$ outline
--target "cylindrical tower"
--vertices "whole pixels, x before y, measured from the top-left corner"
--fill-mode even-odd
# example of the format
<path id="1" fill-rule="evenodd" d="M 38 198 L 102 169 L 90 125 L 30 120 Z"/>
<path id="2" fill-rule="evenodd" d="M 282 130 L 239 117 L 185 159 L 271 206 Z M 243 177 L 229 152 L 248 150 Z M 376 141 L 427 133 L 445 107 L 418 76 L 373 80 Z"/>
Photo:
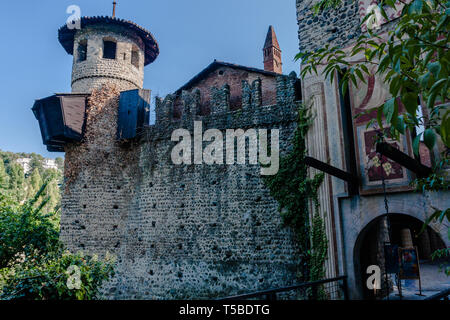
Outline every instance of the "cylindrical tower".
<path id="1" fill-rule="evenodd" d="M 72 79 L 71 84 L 73 93 L 88 93 L 106 83 L 114 83 L 121 90 L 129 90 L 143 87 L 144 67 L 154 61 L 159 53 L 158 44 L 150 32 L 132 22 L 112 17 L 82 17 L 81 22 L 81 29 L 69 29 L 66 25 L 59 29 L 59 40 L 66 52 L 73 55 Z"/>

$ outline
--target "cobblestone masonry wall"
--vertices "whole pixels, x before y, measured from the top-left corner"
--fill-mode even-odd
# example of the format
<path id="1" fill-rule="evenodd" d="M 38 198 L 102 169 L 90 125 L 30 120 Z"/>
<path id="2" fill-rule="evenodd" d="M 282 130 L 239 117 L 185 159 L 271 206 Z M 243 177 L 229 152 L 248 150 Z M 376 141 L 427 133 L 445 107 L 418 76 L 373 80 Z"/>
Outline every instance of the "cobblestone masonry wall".
<path id="1" fill-rule="evenodd" d="M 184 108 L 181 120 L 175 121 L 172 116 L 174 105 L 172 96 L 157 100 L 157 123 L 147 128 L 137 144 L 115 142 L 118 92 L 116 88 L 105 88 L 94 92 L 90 99 L 95 116 L 88 118 L 87 139 L 83 144 L 68 146 L 66 150 L 66 190 L 62 202 L 63 208 L 61 238 L 73 250 L 81 249 L 99 253 L 112 252 L 118 256 L 116 275 L 104 288 L 105 297 L 120 299 L 143 298 L 147 299 L 210 298 L 294 284 L 296 280 L 298 253 L 292 230 L 283 227 L 277 204 L 262 182 L 258 166 L 246 165 L 173 165 L 169 155 L 175 143 L 169 140 L 175 128 L 185 128 L 193 132 L 193 120 L 202 120 L 203 129 L 255 128 L 280 129 L 280 146 L 282 154 L 287 151 L 296 126 L 296 104 L 286 99 L 292 79 L 284 77 L 279 80 L 278 101 L 276 105 L 258 106 L 257 93 L 253 93 L 256 102 L 240 110 L 230 111 L 229 99 L 222 95 L 211 106 L 223 111 L 200 117 L 195 111 L 199 98 L 198 92 L 183 92 Z"/>
<path id="2" fill-rule="evenodd" d="M 313 15 L 312 6 L 319 0 L 297 0 L 297 17 L 299 28 L 299 41 L 300 51 L 317 49 L 322 47 L 326 44 L 344 46 L 356 40 L 361 33 L 358 6 L 357 1 L 351 0 L 343 0 L 342 6 L 337 10 L 328 10 L 321 13 L 316 16 Z"/>
<path id="3" fill-rule="evenodd" d="M 72 93 L 89 92 L 95 88 L 99 88 L 104 84 L 114 84 L 121 90 L 129 90 L 143 87 L 144 68 L 144 56 L 142 40 L 131 33 L 124 28 L 119 26 L 108 26 L 94 25 L 82 29 L 76 33 L 74 44 L 74 57 L 72 73 Z M 117 42 L 116 55 L 116 59 L 103 59 L 103 39 L 110 40 Z M 80 61 L 77 53 L 80 41 L 87 41 L 87 59 L 84 61 Z M 131 53 L 133 48 L 138 49 L 139 55 L 139 68 L 136 68 L 131 62 Z"/>

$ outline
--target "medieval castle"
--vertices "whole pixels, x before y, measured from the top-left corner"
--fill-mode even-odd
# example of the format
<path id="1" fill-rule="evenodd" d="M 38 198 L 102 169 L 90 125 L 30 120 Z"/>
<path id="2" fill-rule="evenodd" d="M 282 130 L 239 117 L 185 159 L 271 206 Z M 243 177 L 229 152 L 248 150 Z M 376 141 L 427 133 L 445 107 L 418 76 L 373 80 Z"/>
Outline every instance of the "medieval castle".
<path id="1" fill-rule="evenodd" d="M 80 30 L 63 27 L 59 30 L 59 41 L 68 54 L 73 55 L 72 93 L 58 96 L 61 102 L 44 99 L 36 102 L 37 107 L 52 103 L 63 103 L 64 122 L 73 119 L 73 124 L 59 136 L 45 129 L 55 120 L 36 111 L 44 140 L 50 150 L 65 150 L 65 183 L 62 201 L 61 238 L 69 249 L 100 253 L 111 252 L 118 256 L 115 276 L 104 289 L 104 296 L 113 299 L 197 299 L 214 298 L 296 284 L 297 278 L 298 248 L 292 231 L 282 225 L 278 204 L 262 181 L 258 165 L 174 165 L 169 154 L 175 144 L 171 139 L 172 132 L 180 127 L 192 130 L 195 121 L 202 121 L 204 129 L 280 129 L 280 154 L 288 152 L 297 124 L 297 111 L 300 101 L 312 101 L 315 118 L 306 140 L 310 157 L 356 175 L 360 182 L 355 191 L 344 181 L 327 174 L 319 191 L 320 211 L 325 223 L 328 242 L 326 277 L 348 275 L 351 298 L 364 298 L 363 275 L 368 264 L 380 263 L 382 246 L 386 232 L 384 197 L 380 179 L 373 165 L 375 154 L 370 143 L 373 133 L 360 118 L 354 119 L 354 114 L 387 98 L 379 79 L 369 82 L 372 87 L 352 87 L 342 95 L 336 83 L 332 84 L 321 76 L 309 76 L 301 81 L 295 73 L 283 75 L 281 52 L 273 26 L 269 28 L 263 50 L 264 66 L 262 70 L 215 60 L 174 93 L 156 100 L 156 122 L 150 126 L 146 121 L 150 96 L 149 90 L 143 90 L 144 67 L 152 63 L 160 53 L 156 39 L 150 32 L 132 22 L 112 17 L 82 17 Z M 360 32 L 361 11 L 367 0 L 356 2 L 348 0 L 339 11 L 313 16 L 310 9 L 311 1 L 297 0 L 300 50 L 313 49 L 327 42 L 349 47 Z M 409 185 L 414 175 L 392 162 L 392 173 L 386 180 L 390 212 L 394 214 L 393 228 L 397 242 L 401 230 L 408 229 L 414 234 L 432 210 L 431 205 L 444 207 L 450 204 L 448 195 L 414 193 Z M 435 225 L 413 241 L 426 258 L 433 249 L 449 244 L 445 231 Z M 134 121 L 131 136 L 117 128 L 122 116 Z M 407 154 L 412 154 L 410 139 L 405 139 L 395 146 Z M 132 115 L 138 104 L 143 106 L 143 114 Z M 127 112 L 119 109 L 128 102 L 132 107 Z M 423 157 L 437 157 L 438 152 Z M 122 91 L 137 94 L 122 95 Z M 318 171 L 311 168 L 311 175 Z"/>

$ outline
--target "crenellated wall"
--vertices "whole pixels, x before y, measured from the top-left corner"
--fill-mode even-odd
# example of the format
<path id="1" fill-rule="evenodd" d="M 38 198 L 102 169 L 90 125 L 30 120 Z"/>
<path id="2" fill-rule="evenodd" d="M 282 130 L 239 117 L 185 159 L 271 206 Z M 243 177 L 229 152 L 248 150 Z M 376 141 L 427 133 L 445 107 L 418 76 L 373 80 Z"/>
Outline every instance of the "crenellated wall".
<path id="1" fill-rule="evenodd" d="M 298 250 L 292 230 L 283 227 L 277 203 L 270 195 L 261 178 L 259 165 L 174 165 L 170 157 L 172 148 L 177 143 L 171 141 L 172 132 L 179 128 L 188 129 L 192 134 L 194 121 L 202 121 L 203 131 L 213 128 L 221 130 L 232 129 L 280 129 L 280 153 L 288 151 L 295 130 L 298 104 L 289 92 L 294 91 L 292 77 L 279 76 L 277 104 L 261 105 L 261 80 L 254 80 L 251 86 L 243 82 L 243 107 L 237 110 L 231 110 L 228 86 L 212 89 L 211 113 L 205 115 L 199 114 L 200 94 L 198 89 L 181 92 L 181 118 L 173 117 L 176 107 L 175 94 L 156 100 L 156 124 L 146 127 L 138 141 L 120 143 L 115 140 L 118 90 L 112 86 L 93 91 L 90 101 L 86 140 L 80 144 L 67 146 L 65 192 L 62 202 L 61 237 L 71 250 L 82 250 L 99 253 L 112 252 L 118 256 L 115 278 L 104 287 L 104 297 L 119 299 L 175 299 L 214 298 L 293 284 L 297 282 Z"/>

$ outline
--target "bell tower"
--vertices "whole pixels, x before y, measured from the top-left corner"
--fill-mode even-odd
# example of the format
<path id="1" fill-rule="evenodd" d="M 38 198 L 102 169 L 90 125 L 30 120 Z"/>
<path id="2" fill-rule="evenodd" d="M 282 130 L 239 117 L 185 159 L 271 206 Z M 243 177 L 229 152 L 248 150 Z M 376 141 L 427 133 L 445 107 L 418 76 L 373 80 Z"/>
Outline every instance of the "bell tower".
<path id="1" fill-rule="evenodd" d="M 81 18 L 80 29 L 70 29 L 65 25 L 59 29 L 58 36 L 59 41 L 68 54 L 73 55 L 72 79 L 71 81 L 72 93 L 90 93 L 93 89 L 101 87 L 104 83 L 114 83 L 121 91 L 126 90 L 139 89 L 143 88 L 144 67 L 154 61 L 159 53 L 158 44 L 150 32 L 130 21 L 120 19 L 115 17 L 85 17 Z"/>
<path id="2" fill-rule="evenodd" d="M 263 49 L 264 57 L 264 70 L 277 73 L 282 74 L 282 64 L 281 51 L 273 26 L 270 26 L 266 37 L 265 44 Z"/>

